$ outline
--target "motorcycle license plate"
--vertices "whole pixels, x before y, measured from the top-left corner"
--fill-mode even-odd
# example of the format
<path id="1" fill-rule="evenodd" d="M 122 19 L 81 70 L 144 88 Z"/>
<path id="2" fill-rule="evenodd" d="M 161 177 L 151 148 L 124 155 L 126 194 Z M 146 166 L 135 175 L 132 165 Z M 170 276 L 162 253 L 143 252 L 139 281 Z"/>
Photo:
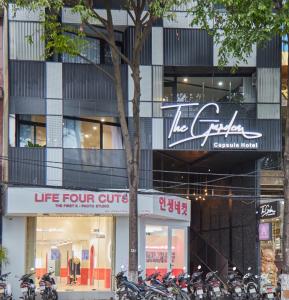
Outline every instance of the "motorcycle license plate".
<path id="1" fill-rule="evenodd" d="M 271 293 L 267 295 L 269 299 L 273 299 L 274 298 L 274 294 Z"/>
<path id="2" fill-rule="evenodd" d="M 22 288 L 21 287 L 21 292 L 24 293 L 28 291 L 28 288 L 26 287 Z"/>
<path id="3" fill-rule="evenodd" d="M 239 288 L 235 288 L 235 292 L 237 293 L 241 293 L 241 288 L 237 287 Z"/>
<path id="4" fill-rule="evenodd" d="M 203 295 L 203 290 L 199 289 L 197 291 L 197 295 Z"/>
<path id="5" fill-rule="evenodd" d="M 253 287 L 252 289 L 249 289 L 249 293 L 256 293 L 256 291 Z"/>
<path id="6" fill-rule="evenodd" d="M 218 287 L 214 287 L 213 290 L 215 292 L 220 292 L 220 288 Z"/>

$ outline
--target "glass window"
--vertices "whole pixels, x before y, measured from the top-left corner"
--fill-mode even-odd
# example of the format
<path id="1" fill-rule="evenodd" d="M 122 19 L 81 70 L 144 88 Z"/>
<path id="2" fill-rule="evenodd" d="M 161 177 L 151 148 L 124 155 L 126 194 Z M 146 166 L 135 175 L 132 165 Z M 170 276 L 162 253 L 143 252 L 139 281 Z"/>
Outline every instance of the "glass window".
<path id="1" fill-rule="evenodd" d="M 146 273 L 149 274 L 155 272 L 155 267 L 158 267 L 158 271 L 162 273 L 166 273 L 167 271 L 169 261 L 168 260 L 168 226 L 146 225 Z"/>
<path id="2" fill-rule="evenodd" d="M 65 118 L 64 121 L 64 129 L 63 134 L 64 144 L 64 148 L 77 148 L 96 149 L 100 149 L 100 125 L 92 122 L 82 121 L 75 119 L 69 119 Z"/>
<path id="3" fill-rule="evenodd" d="M 18 143 L 20 147 L 42 147 L 46 145 L 46 127 L 45 116 L 31 115 L 20 115 L 17 117 L 18 127 Z"/>
<path id="4" fill-rule="evenodd" d="M 85 44 L 83 49 L 81 54 L 91 61 L 97 64 L 101 63 L 100 62 L 100 40 L 87 37 L 85 39 L 87 43 L 88 44 Z M 66 63 L 87 63 L 85 60 L 77 56 L 71 56 L 65 53 L 63 55 L 63 62 Z M 66 34 L 72 37 L 74 36 L 71 34 Z"/>
<path id="5" fill-rule="evenodd" d="M 172 236 L 171 251 L 172 267 L 172 271 L 174 274 L 178 274 L 182 272 L 183 271 L 183 267 L 186 266 L 185 261 L 185 248 L 184 250 L 185 244 L 185 229 L 180 228 L 182 229 L 172 229 Z"/>
<path id="6" fill-rule="evenodd" d="M 51 268 L 55 271 L 55 276 L 57 287 L 59 291 L 78 291 L 107 290 L 111 290 L 112 267 L 113 220 L 113 217 L 77 217 L 38 217 L 36 228 L 36 254 L 34 258 L 35 263 L 36 277 L 39 278 Z"/>
<path id="7" fill-rule="evenodd" d="M 123 149 L 122 140 L 122 136 L 120 126 L 115 118 L 109 117 L 81 118 L 79 119 L 65 117 L 64 119 L 63 140 L 64 148 L 73 148 L 96 149 Z"/>
<path id="8" fill-rule="evenodd" d="M 105 125 L 103 125 L 103 149 L 122 149 L 122 141 L 121 128 L 117 126 Z"/>
<path id="9" fill-rule="evenodd" d="M 255 102 L 256 96 L 256 90 L 254 86 L 253 77 L 234 77 L 164 77 L 164 101 L 180 102 L 193 101 L 203 101 L 246 102 Z"/>

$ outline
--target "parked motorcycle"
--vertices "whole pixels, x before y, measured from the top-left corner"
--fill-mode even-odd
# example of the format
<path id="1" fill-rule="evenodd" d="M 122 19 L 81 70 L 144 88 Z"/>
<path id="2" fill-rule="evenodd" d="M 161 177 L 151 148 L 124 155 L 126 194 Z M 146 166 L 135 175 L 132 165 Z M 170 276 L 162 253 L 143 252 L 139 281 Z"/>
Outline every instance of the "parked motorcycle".
<path id="1" fill-rule="evenodd" d="M 237 271 L 236 267 L 233 267 L 231 272 L 230 270 L 229 272 L 227 286 L 228 284 L 228 290 L 233 300 L 241 300 L 245 299 L 246 296 L 243 287 L 243 283 L 242 278 Z"/>
<path id="2" fill-rule="evenodd" d="M 35 294 L 36 296 L 35 289 L 35 285 L 33 279 L 31 278 L 35 273 L 34 271 L 33 273 L 29 273 L 22 276 L 19 281 L 20 281 L 20 286 L 22 294 L 22 295 L 21 299 L 28 300 L 35 300 Z"/>
<path id="3" fill-rule="evenodd" d="M 205 281 L 207 285 L 207 294 L 210 300 L 217 300 L 221 299 L 222 296 L 223 298 L 223 289 L 221 281 L 220 281 L 216 275 L 217 273 L 217 271 L 213 272 L 210 272 L 206 274 Z"/>
<path id="4" fill-rule="evenodd" d="M 243 280 L 244 290 L 248 299 L 253 299 L 251 300 L 259 299 L 260 297 L 258 283 L 258 275 L 254 275 L 252 272 L 252 268 L 250 267 L 248 267 L 248 272 L 243 276 Z"/>
<path id="5" fill-rule="evenodd" d="M 202 279 L 203 270 L 202 272 L 200 264 L 197 268 L 197 270 L 191 275 L 191 279 L 189 285 L 190 290 L 192 293 L 195 300 L 206 298 L 206 293 L 203 280 Z"/>
<path id="6" fill-rule="evenodd" d="M 40 290 L 40 294 L 42 298 L 42 300 L 58 300 L 58 293 L 57 293 L 55 281 L 52 275 L 54 272 L 55 271 L 50 271 L 42 276 L 40 282 L 39 281 Z"/>
<path id="7" fill-rule="evenodd" d="M 5 274 L 0 275 L 0 300 L 12 300 L 12 290 L 11 286 L 7 281 L 7 277 L 11 274 L 10 272 Z"/>
<path id="8" fill-rule="evenodd" d="M 266 274 L 262 274 L 260 278 L 260 294 L 261 294 L 263 299 L 275 299 L 275 295 L 276 291 L 275 287 L 272 285 Z"/>

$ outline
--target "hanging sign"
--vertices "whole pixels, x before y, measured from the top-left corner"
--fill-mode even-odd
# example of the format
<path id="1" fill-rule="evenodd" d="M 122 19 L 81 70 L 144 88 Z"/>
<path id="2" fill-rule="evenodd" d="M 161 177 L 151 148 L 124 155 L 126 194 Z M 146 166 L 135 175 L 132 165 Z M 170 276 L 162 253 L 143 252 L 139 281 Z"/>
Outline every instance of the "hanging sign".
<path id="1" fill-rule="evenodd" d="M 244 142 L 213 142 L 213 148 L 220 149 L 224 148 L 243 149 L 241 148 L 250 149 L 258 149 L 258 141 L 250 142 L 250 140 L 255 140 L 263 137 L 261 132 L 248 131 L 240 124 L 236 122 L 238 110 L 235 111 L 228 123 L 224 123 L 217 117 L 209 119 L 202 117 L 208 110 L 214 109 L 216 116 L 220 114 L 220 108 L 218 104 L 214 103 L 208 103 L 201 107 L 196 114 L 189 125 L 182 122 L 182 108 L 185 107 L 189 108 L 194 106 L 197 107 L 201 105 L 198 103 L 187 103 L 181 104 L 165 105 L 161 107 L 162 110 L 171 109 L 175 109 L 175 114 L 173 118 L 173 121 L 169 130 L 168 140 L 174 140 L 169 143 L 169 148 L 194 140 L 201 140 L 201 147 L 204 147 L 205 145 L 211 137 L 222 136 L 225 140 L 230 136 L 239 136 L 243 138 Z M 200 132 L 198 130 L 202 124 L 205 124 L 205 129 Z"/>
<path id="2" fill-rule="evenodd" d="M 261 219 L 265 219 L 278 217 L 279 216 L 278 201 L 273 201 L 275 202 L 271 202 L 263 204 L 259 206 L 259 215 Z"/>

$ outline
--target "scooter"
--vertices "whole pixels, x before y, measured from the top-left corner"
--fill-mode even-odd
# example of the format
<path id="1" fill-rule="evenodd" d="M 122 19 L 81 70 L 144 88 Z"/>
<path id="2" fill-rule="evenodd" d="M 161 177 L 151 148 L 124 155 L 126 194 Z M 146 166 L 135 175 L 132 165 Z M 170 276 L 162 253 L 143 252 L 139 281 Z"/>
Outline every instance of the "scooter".
<path id="1" fill-rule="evenodd" d="M 7 277 L 12 273 L 11 272 L 4 274 L 0 275 L 0 300 L 12 300 L 12 292 L 11 283 L 10 285 L 7 281 Z"/>
<path id="2" fill-rule="evenodd" d="M 254 275 L 251 271 L 252 271 L 252 267 L 248 267 L 248 271 L 243 277 L 243 281 L 244 289 L 248 299 L 254 299 L 252 300 L 259 299 L 260 297 L 258 285 L 258 280 L 259 276 L 258 275 Z"/>
<path id="3" fill-rule="evenodd" d="M 35 292 L 35 285 L 33 279 L 31 278 L 35 273 L 34 271 L 33 273 L 29 273 L 22 276 L 19 281 L 20 281 L 20 286 L 22 294 L 22 297 L 20 297 L 21 299 L 28 300 L 35 300 L 36 293 Z"/>
<path id="4" fill-rule="evenodd" d="M 55 282 L 54 277 L 53 279 L 52 275 L 54 272 L 55 271 L 50 271 L 42 276 L 40 282 L 39 281 L 40 290 L 40 294 L 43 300 L 58 300 L 58 294 L 56 288 L 57 288 Z"/>

